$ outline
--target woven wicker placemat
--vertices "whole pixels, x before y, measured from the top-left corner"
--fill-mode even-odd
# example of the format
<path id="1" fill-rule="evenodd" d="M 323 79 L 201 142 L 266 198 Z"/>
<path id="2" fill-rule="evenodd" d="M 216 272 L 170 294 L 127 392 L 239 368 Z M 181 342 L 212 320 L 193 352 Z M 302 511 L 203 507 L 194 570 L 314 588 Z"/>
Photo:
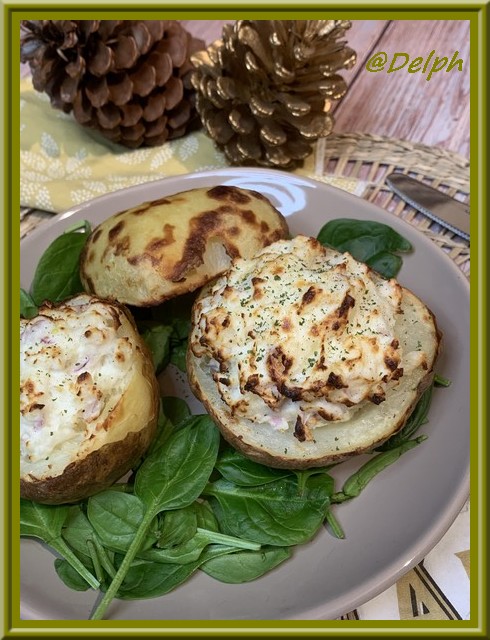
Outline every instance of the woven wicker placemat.
<path id="1" fill-rule="evenodd" d="M 393 171 L 400 171 L 432 186 L 465 203 L 469 203 L 470 176 L 468 159 L 456 153 L 437 147 L 363 133 L 348 133 L 346 134 L 334 134 L 319 141 L 317 149 L 317 173 L 327 176 L 348 177 L 359 181 L 358 195 L 399 216 L 416 226 L 446 252 L 469 278 L 470 270 L 470 257 L 469 242 L 458 237 L 409 206 L 394 194 L 385 182 L 385 178 Z"/>

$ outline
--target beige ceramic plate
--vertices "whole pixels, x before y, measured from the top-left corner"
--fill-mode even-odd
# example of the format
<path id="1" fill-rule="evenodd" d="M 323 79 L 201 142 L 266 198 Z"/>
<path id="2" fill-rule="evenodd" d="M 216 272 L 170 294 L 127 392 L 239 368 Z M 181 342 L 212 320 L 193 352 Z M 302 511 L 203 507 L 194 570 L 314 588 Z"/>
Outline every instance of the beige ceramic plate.
<path id="1" fill-rule="evenodd" d="M 241 585 L 229 585 L 218 582 L 199 572 L 185 584 L 162 598 L 139 601 L 114 601 L 107 615 L 112 620 L 230 620 L 333 619 L 367 601 L 388 587 L 424 557 L 445 533 L 462 507 L 469 491 L 469 289 L 465 277 L 448 257 L 419 231 L 392 215 L 356 197 L 321 183 L 282 172 L 263 169 L 225 169 L 170 178 L 103 196 L 57 217 L 31 234 L 21 245 L 21 286 L 28 288 L 40 255 L 51 241 L 77 220 L 86 219 L 96 224 L 108 216 L 142 202 L 197 187 L 225 184 L 258 190 L 270 199 L 287 217 L 291 232 L 315 235 L 327 220 L 340 217 L 375 220 L 389 224 L 413 244 L 415 251 L 405 258 L 399 277 L 400 282 L 414 291 L 432 309 L 444 334 L 444 350 L 437 371 L 453 380 L 450 388 L 436 390 L 430 412 L 430 422 L 420 430 L 429 436 L 426 442 L 407 454 L 377 477 L 357 499 L 337 507 L 336 514 L 346 532 L 346 539 L 338 540 L 322 529 L 312 543 L 296 548 L 293 557 L 259 580 Z M 21 616 L 34 620 L 85 619 L 89 617 L 95 598 L 94 592 L 79 593 L 66 588 L 55 574 L 52 554 L 35 541 L 23 539 L 21 545 Z M 339 466 L 334 473 L 339 482 L 360 465 L 358 459 Z M 186 393 L 181 379 L 175 376 L 171 382 L 179 392 Z"/>

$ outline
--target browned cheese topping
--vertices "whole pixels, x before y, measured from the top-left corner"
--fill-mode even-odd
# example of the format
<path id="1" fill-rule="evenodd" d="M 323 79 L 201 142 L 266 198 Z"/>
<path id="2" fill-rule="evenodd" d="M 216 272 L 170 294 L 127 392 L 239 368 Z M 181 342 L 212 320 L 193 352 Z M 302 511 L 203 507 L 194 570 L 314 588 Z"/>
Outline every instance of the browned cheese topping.
<path id="1" fill-rule="evenodd" d="M 281 240 L 267 247 L 250 260 L 237 259 L 229 272 L 220 278 L 196 306 L 190 346 L 203 367 L 209 367 L 220 395 L 232 414 L 280 430 L 290 429 L 299 440 L 312 439 L 311 429 L 333 422 L 348 420 L 365 402 L 382 403 L 389 385 L 395 385 L 403 375 L 402 350 L 394 328 L 400 309 L 402 289 L 395 280 L 385 280 L 347 254 L 327 251 L 313 238 L 298 236 L 292 240 Z M 409 367 L 416 366 L 416 358 L 408 357 Z"/>

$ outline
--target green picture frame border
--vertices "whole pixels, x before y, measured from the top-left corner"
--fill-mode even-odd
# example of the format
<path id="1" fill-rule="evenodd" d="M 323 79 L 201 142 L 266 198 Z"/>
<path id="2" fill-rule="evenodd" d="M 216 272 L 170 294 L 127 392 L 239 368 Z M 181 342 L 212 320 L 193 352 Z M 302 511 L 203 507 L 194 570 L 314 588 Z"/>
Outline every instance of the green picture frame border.
<path id="1" fill-rule="evenodd" d="M 0 25 L 3 47 L 3 71 L 2 96 L 4 141 L 3 168 L 3 251 L 2 272 L 3 324 L 2 329 L 4 361 L 1 384 L 4 416 L 3 451 L 3 497 L 0 515 L 4 535 L 2 552 L 3 592 L 1 606 L 2 638 L 62 637 L 119 638 L 142 637 L 278 637 L 347 636 L 390 637 L 394 636 L 487 637 L 486 594 L 487 518 L 486 465 L 487 439 L 485 427 L 487 413 L 486 400 L 487 305 L 486 290 L 487 193 L 488 153 L 487 141 L 488 75 L 488 2 L 465 1 L 433 2 L 366 2 L 345 0 L 341 2 L 297 2 L 289 1 L 261 3 L 256 0 L 235 3 L 231 9 L 228 2 L 140 2 L 135 8 L 129 0 L 74 3 L 67 9 L 59 2 L 21 1 L 1 2 Z M 17 353 L 19 298 L 20 230 L 18 212 L 20 206 L 19 183 L 20 116 L 19 111 L 19 27 L 21 19 L 68 19 L 113 17 L 115 11 L 118 18 L 133 17 L 137 13 L 147 18 L 193 19 L 225 19 L 342 18 L 356 20 L 379 18 L 394 20 L 470 20 L 471 146 L 471 259 L 472 267 L 471 290 L 471 514 L 471 620 L 439 622 L 433 621 L 182 621 L 58 621 L 23 621 L 19 619 L 20 579 L 16 569 L 20 552 L 18 531 L 19 509 L 18 464 L 18 450 L 17 383 L 20 368 Z"/>

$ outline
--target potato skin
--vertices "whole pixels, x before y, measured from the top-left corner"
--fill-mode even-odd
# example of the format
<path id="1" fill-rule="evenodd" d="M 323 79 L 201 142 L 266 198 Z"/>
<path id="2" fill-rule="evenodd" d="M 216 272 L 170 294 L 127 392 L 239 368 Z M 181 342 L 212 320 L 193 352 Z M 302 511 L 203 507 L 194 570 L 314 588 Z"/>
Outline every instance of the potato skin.
<path id="1" fill-rule="evenodd" d="M 152 419 L 137 432 L 129 433 L 121 442 L 108 444 L 91 453 L 82 460 L 71 463 L 60 476 L 48 478 L 41 480 L 31 480 L 21 479 L 20 484 L 21 497 L 37 502 L 51 505 L 76 502 L 110 487 L 130 469 L 146 451 L 155 434 L 156 424 L 156 419 Z"/>
<path id="2" fill-rule="evenodd" d="M 232 423 L 224 421 L 222 415 L 217 413 L 213 404 L 200 394 L 199 387 L 193 372 L 189 379 L 193 392 L 203 404 L 219 428 L 224 439 L 233 447 L 255 462 L 274 468 L 303 470 L 309 468 L 320 467 L 344 461 L 350 458 L 367 452 L 381 445 L 404 426 L 414 409 L 423 392 L 429 387 L 433 379 L 433 372 L 431 371 L 419 382 L 413 401 L 391 426 L 391 431 L 382 438 L 373 442 L 367 447 L 360 447 L 343 454 L 330 453 L 306 459 L 292 458 L 277 452 L 271 453 L 265 449 L 261 449 L 246 442 L 241 435 L 236 433 L 233 429 Z"/>
<path id="3" fill-rule="evenodd" d="M 38 478 L 28 473 L 23 475 L 20 480 L 20 490 L 21 498 L 45 504 L 60 504 L 76 502 L 111 486 L 135 465 L 148 448 L 156 433 L 160 393 L 150 353 L 138 332 L 134 320 L 129 311 L 122 305 L 100 301 L 110 306 L 119 313 L 119 318 L 123 321 L 125 334 L 131 335 L 134 345 L 134 359 L 132 363 L 132 375 L 125 390 L 116 405 L 101 424 L 96 436 L 90 441 L 90 448 L 85 447 L 79 458 L 70 462 L 59 475 L 50 475 L 48 471 Z"/>
<path id="4" fill-rule="evenodd" d="M 87 241 L 80 259 L 80 274 L 83 286 L 88 293 L 137 307 L 155 306 L 173 297 L 194 291 L 227 269 L 232 259 L 238 257 L 248 258 L 267 245 L 288 235 L 288 227 L 285 219 L 266 197 L 256 191 L 230 186 L 219 186 L 193 189 L 139 205 L 111 216 L 94 229 Z"/>

